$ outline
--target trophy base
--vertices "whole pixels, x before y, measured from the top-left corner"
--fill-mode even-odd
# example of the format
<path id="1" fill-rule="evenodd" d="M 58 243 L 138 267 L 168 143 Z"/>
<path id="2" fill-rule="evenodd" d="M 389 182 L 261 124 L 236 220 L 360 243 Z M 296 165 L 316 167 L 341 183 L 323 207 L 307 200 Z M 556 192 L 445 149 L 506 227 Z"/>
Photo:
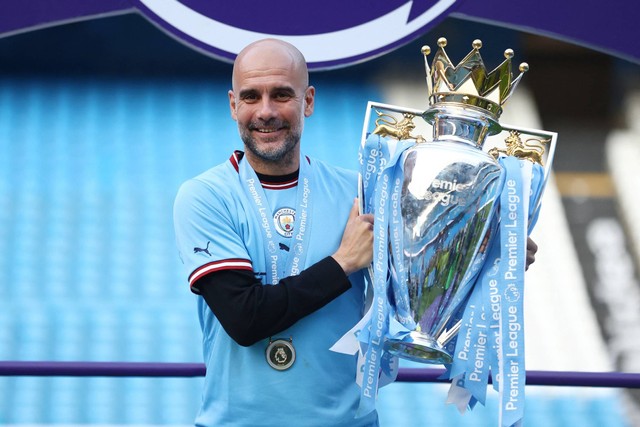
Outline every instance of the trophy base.
<path id="1" fill-rule="evenodd" d="M 434 339 L 426 335 L 419 332 L 413 331 L 406 340 L 396 340 L 392 339 L 387 341 L 387 351 L 396 356 L 416 362 L 431 364 L 447 364 L 452 363 L 453 359 L 451 355 Z"/>

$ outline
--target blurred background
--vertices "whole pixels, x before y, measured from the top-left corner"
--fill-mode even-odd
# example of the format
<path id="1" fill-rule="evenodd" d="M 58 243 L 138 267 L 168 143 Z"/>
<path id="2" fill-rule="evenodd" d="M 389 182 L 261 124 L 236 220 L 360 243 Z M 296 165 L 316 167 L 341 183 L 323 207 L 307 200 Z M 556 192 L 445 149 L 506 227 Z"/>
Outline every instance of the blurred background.
<path id="1" fill-rule="evenodd" d="M 240 144 L 228 107 L 231 65 L 199 54 L 164 34 L 139 15 L 127 14 L 43 29 L 0 39 L 0 360 L 77 361 L 202 362 L 195 301 L 175 249 L 172 219 L 172 201 L 181 182 L 227 159 Z M 317 92 L 315 114 L 306 122 L 303 146 L 306 153 L 354 170 L 367 100 L 423 109 L 427 104 L 421 46 L 448 37 L 447 53 L 455 64 L 470 51 L 472 39 L 483 39 L 481 52 L 489 69 L 500 64 L 505 48 L 515 49 L 514 63 L 526 61 L 531 67 L 506 109 L 501 122 L 558 132 L 558 143 L 539 221 L 532 236 L 540 247 L 535 264 L 528 271 L 526 292 L 527 368 L 541 370 L 638 372 L 640 365 L 640 287 L 637 274 L 640 234 L 636 192 L 640 181 L 640 66 L 581 47 L 535 35 L 449 17 L 423 37 L 381 57 L 347 68 L 311 73 Z M 202 378 L 0 377 L 0 425 L 192 425 L 200 397 Z M 528 386 L 526 424 L 532 426 L 640 426 L 640 394 L 635 390 Z M 378 406 L 383 426 L 484 426 L 497 424 L 497 395 L 490 390 L 487 405 L 461 416 L 446 400 L 447 385 L 396 383 L 381 389 Z"/>

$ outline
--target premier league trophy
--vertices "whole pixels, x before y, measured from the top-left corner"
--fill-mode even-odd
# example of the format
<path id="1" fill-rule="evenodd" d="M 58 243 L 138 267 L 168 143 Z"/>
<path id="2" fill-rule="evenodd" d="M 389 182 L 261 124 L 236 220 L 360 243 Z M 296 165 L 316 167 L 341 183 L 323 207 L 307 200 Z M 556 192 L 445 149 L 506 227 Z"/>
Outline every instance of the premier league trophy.
<path id="1" fill-rule="evenodd" d="M 511 71 L 512 50 L 505 50 L 505 60 L 491 72 L 487 71 L 480 54 L 482 42 L 475 40 L 470 53 L 455 67 L 444 51 L 448 41 L 441 37 L 431 67 L 428 62 L 429 48 L 423 47 L 429 105 L 425 111 L 372 102 L 368 104 L 359 156 L 360 166 L 360 211 L 374 215 L 374 237 L 373 260 L 368 272 L 368 306 L 365 316 L 332 347 L 333 351 L 359 354 L 358 383 L 361 387 L 360 413 L 373 410 L 378 387 L 394 380 L 397 373 L 398 357 L 428 364 L 445 364 L 452 383 L 448 400 L 462 409 L 484 401 L 489 375 L 500 395 L 500 424 L 510 426 L 522 420 L 525 384 L 523 302 L 527 236 L 537 220 L 542 193 L 549 174 L 557 137 L 556 133 L 499 124 L 503 106 L 529 67 L 525 62 L 520 65 L 520 74 L 514 78 Z"/>
<path id="2" fill-rule="evenodd" d="M 430 107 L 424 112 L 370 101 L 364 128 L 361 154 L 361 209 L 387 224 L 386 230 L 376 228 L 373 266 L 370 272 L 378 298 L 387 299 L 388 307 L 379 307 L 372 315 L 372 319 L 386 315 L 389 320 L 384 348 L 392 354 L 418 362 L 448 364 L 453 361 L 452 349 L 445 348 L 459 331 L 463 312 L 486 262 L 490 247 L 499 245 L 495 238 L 500 223 L 510 221 L 506 204 L 500 209 L 499 201 L 509 180 L 501 157 L 513 157 L 520 162 L 535 163 L 534 172 L 541 176 L 525 177 L 524 201 L 527 212 L 518 222 L 529 221 L 529 231 L 538 213 L 541 193 L 547 178 L 555 145 L 556 133 L 518 128 L 498 123 L 502 107 L 528 69 L 527 63 L 520 64 L 520 74 L 514 78 L 511 71 L 512 50 L 505 50 L 505 60 L 492 72 L 487 72 L 479 51 L 483 44 L 478 40 L 473 42 L 472 51 L 455 67 L 444 51 L 447 41 L 442 37 L 438 42 L 439 48 L 430 67 L 427 58 L 431 49 L 423 47 Z M 520 263 L 524 265 L 526 234 L 518 239 Z M 371 320 L 372 336 L 382 335 Z"/>

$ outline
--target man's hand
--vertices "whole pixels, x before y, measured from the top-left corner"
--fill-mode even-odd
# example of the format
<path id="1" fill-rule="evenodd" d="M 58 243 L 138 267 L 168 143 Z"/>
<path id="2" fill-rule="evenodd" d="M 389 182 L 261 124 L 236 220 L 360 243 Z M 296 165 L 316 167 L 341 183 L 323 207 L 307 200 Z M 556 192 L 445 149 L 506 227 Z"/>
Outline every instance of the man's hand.
<path id="1" fill-rule="evenodd" d="M 358 204 L 358 200 L 355 199 L 343 234 L 341 243 L 338 249 L 332 256 L 340 265 L 347 275 L 366 267 L 372 262 L 373 254 L 373 214 L 365 214 L 359 215 Z"/>
<path id="2" fill-rule="evenodd" d="M 527 238 L 526 255 L 526 265 L 525 269 L 528 269 L 531 264 L 535 262 L 535 255 L 538 249 L 538 247 L 536 243 L 529 237 Z"/>

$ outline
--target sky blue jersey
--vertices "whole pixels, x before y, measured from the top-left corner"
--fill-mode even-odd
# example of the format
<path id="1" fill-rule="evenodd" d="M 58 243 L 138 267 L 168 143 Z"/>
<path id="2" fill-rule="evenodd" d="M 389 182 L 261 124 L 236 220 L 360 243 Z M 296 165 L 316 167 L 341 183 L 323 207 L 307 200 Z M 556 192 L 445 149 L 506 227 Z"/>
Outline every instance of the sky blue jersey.
<path id="1" fill-rule="evenodd" d="M 296 362 L 286 371 L 275 370 L 266 362 L 265 351 L 269 343 L 268 339 L 248 347 L 240 346 L 228 336 L 203 299 L 198 297 L 199 318 L 203 334 L 203 352 L 207 369 L 202 404 L 195 424 L 205 426 L 372 426 L 377 425 L 377 414 L 373 412 L 362 418 L 354 419 L 359 400 L 359 388 L 355 383 L 356 357 L 333 352 L 328 349 L 361 319 L 365 286 L 361 271 L 349 277 L 353 287 L 322 308 L 298 321 L 293 326 L 273 337 L 291 340 L 296 352 Z M 226 269 L 249 269 L 266 284 L 267 270 L 271 268 L 269 248 L 264 244 L 264 216 L 256 215 L 255 205 L 238 171 L 243 154 L 237 151 L 229 160 L 184 183 L 179 190 L 174 207 L 174 221 L 178 248 L 189 284 L 210 273 Z M 333 167 L 321 161 L 305 158 L 311 171 L 309 177 L 300 175 L 299 180 L 308 179 L 312 181 L 313 204 L 306 225 L 307 253 L 301 270 L 334 253 L 338 248 L 353 201 L 357 194 L 357 173 Z M 263 186 L 269 206 L 268 219 L 279 249 L 294 247 L 297 230 L 291 229 L 296 211 L 296 194 L 300 186 L 293 182 L 275 186 Z"/>

